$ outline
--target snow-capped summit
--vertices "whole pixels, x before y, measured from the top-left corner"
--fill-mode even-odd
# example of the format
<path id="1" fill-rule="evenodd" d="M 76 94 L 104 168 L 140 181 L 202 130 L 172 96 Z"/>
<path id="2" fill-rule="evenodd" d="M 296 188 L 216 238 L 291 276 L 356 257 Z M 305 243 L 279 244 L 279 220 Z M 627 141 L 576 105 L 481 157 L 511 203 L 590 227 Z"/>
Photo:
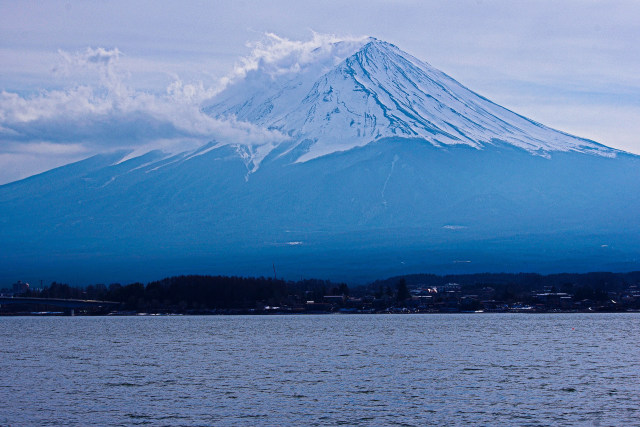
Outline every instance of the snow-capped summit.
<path id="1" fill-rule="evenodd" d="M 205 112 L 217 117 L 232 116 L 291 136 L 293 142 L 288 151 L 296 150 L 296 161 L 304 161 L 338 151 L 345 151 L 385 137 L 421 138 L 438 147 L 463 144 L 479 149 L 491 145 L 510 144 L 537 155 L 548 156 L 555 151 L 573 151 L 613 157 L 617 151 L 591 141 L 572 136 L 549 128 L 497 105 L 468 89 L 449 76 L 391 44 L 370 37 L 353 53 L 325 72 L 327 61 L 319 61 L 316 68 L 308 65 L 305 70 L 297 75 L 285 75 L 279 78 L 255 79 L 250 83 L 241 81 L 219 94 L 204 107 Z"/>
<path id="2" fill-rule="evenodd" d="M 226 117 L 278 137 L 253 143 L 241 133 L 229 140 L 211 142 L 192 151 L 131 153 L 124 151 L 97 156 L 0 187 L 0 280 L 82 280 L 92 282 L 157 279 L 167 275 L 194 273 L 246 275 L 266 275 L 277 265 L 279 276 L 366 280 L 413 272 L 549 271 L 640 270 L 640 157 L 613 149 L 548 128 L 518 115 L 483 98 L 436 69 L 388 43 L 374 39 L 332 43 L 316 40 L 297 49 L 251 57 L 227 88 L 202 108 L 213 117 Z"/>

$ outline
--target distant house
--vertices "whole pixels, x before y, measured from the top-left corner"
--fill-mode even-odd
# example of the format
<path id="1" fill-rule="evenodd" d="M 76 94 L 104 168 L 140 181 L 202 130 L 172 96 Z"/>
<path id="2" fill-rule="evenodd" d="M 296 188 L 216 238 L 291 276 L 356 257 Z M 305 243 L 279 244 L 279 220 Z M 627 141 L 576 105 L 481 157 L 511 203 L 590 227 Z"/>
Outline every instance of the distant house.
<path id="1" fill-rule="evenodd" d="M 439 292 L 460 292 L 461 290 L 461 285 L 457 283 L 448 283 L 442 286 L 438 286 L 437 288 Z"/>
<path id="2" fill-rule="evenodd" d="M 15 283 L 12 286 L 13 294 L 21 294 L 27 292 L 29 289 L 29 283 L 23 282 L 19 280 Z"/>
<path id="3" fill-rule="evenodd" d="M 323 298 L 324 302 L 336 304 L 341 304 L 345 302 L 346 298 L 344 295 L 325 295 Z"/>

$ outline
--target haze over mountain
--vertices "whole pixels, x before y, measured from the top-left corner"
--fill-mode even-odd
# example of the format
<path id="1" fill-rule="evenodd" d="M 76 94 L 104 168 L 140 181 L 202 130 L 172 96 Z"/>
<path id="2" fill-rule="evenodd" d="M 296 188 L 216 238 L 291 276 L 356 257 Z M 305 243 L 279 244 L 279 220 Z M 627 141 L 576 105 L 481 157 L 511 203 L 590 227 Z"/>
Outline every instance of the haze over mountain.
<path id="1" fill-rule="evenodd" d="M 231 120 L 266 129 L 273 138 L 257 141 L 212 141 L 196 149 L 177 153 L 120 151 L 95 157 L 0 187 L 0 280 L 35 279 L 78 281 L 144 280 L 179 273 L 272 274 L 274 264 L 279 275 L 364 280 L 400 273 L 423 272 L 634 270 L 640 268 L 640 193 L 640 159 L 636 156 L 549 128 L 492 103 L 440 71 L 388 43 L 371 38 L 357 42 L 337 42 L 312 52 L 304 62 L 293 63 L 286 72 L 258 64 L 201 107 L 211 117 Z"/>

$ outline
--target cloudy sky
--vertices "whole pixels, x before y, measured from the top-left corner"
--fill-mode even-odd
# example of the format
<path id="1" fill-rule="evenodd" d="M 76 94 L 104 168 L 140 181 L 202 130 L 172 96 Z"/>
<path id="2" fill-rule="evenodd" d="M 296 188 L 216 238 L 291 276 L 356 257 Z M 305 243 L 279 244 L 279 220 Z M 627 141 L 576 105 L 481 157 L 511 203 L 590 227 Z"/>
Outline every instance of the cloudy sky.
<path id="1" fill-rule="evenodd" d="M 640 154 L 640 27 L 640 4 L 636 1 L 540 1 L 482 0 L 449 2 L 435 1 L 330 1 L 314 2 L 286 1 L 252 2 L 179 1 L 99 1 L 0 2 L 0 184 L 17 179 L 103 151 L 124 148 L 168 147 L 194 145 L 211 138 L 275 139 L 279 137 L 245 124 L 214 120 L 201 114 L 198 105 L 261 58 L 287 54 L 287 50 L 300 51 L 335 38 L 351 39 L 370 35 L 392 43 L 435 66 L 495 102 L 549 126 L 617 148 Z"/>

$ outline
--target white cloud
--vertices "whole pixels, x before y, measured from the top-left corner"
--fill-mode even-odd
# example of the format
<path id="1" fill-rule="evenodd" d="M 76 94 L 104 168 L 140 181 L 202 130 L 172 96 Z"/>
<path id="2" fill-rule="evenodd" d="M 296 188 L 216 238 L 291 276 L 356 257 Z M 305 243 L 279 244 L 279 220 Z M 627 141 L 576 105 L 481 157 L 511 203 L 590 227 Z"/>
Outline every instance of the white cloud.
<path id="1" fill-rule="evenodd" d="M 242 59 L 235 65 L 233 73 L 224 80 L 227 81 L 234 81 L 245 77 L 255 70 L 271 77 L 275 77 L 285 74 L 304 72 L 309 64 L 314 64 L 314 69 L 318 69 L 317 64 L 325 63 L 326 69 L 337 64 L 364 44 L 369 37 L 364 36 L 356 37 L 340 37 L 333 35 L 313 32 L 311 39 L 306 41 L 290 40 L 272 33 L 266 33 L 261 40 L 247 44 L 252 50 L 250 54 Z"/>
<path id="2" fill-rule="evenodd" d="M 10 157 L 17 162 L 39 155 L 77 159 L 78 154 L 88 155 L 120 148 L 129 148 L 138 151 L 142 148 L 181 151 L 212 140 L 230 143 L 244 142 L 256 145 L 283 140 L 284 135 L 229 118 L 224 120 L 212 118 L 202 112 L 200 106 L 203 100 L 210 98 L 219 91 L 219 87 L 209 88 L 202 83 L 185 83 L 176 76 L 164 93 L 157 94 L 134 89 L 126 84 L 128 73 L 119 69 L 118 61 L 122 54 L 118 49 L 89 48 L 82 52 L 72 53 L 60 51 L 60 62 L 53 71 L 70 77 L 91 73 L 99 78 L 95 85 L 85 84 L 58 90 L 43 90 L 30 96 L 4 90 L 0 92 L 0 149 L 5 165 Z M 42 171 L 38 168 L 21 167 L 11 169 Z M 72 154 L 67 151 L 71 147 L 81 147 Z M 24 173 L 16 173 L 15 179 L 24 177 Z M 31 162 L 40 165 L 51 162 Z"/>
<path id="3" fill-rule="evenodd" d="M 294 39 L 305 38 L 310 27 L 325 33 L 342 33 L 347 28 L 356 34 L 371 34 L 393 43 L 454 77 L 467 86 L 492 99 L 495 93 L 492 88 L 517 79 L 521 85 L 510 90 L 513 97 L 526 95 L 528 84 L 545 84 L 562 91 L 568 84 L 579 84 L 589 90 L 606 82 L 624 83 L 630 90 L 629 95 L 638 99 L 640 56 L 637 41 L 640 37 L 640 3 L 636 0 L 587 1 L 581 0 L 542 0 L 526 2 L 503 0 L 452 1 L 426 0 L 356 0 L 348 2 L 333 0 L 304 2 L 287 0 L 264 2 L 215 2 L 205 5 L 200 2 L 188 2 L 178 5 L 173 2 L 134 2 L 122 0 L 78 3 L 56 0 L 45 2 L 4 2 L 0 16 L 0 39 L 4 42 L 0 50 L 0 88 L 15 91 L 60 87 L 49 75 L 52 54 L 60 47 L 68 51 L 83 50 L 85 46 L 117 46 L 123 53 L 118 58 L 118 65 L 132 72 L 136 87 L 159 92 L 168 85 L 166 73 L 178 73 L 183 79 L 195 80 L 221 76 L 231 69 L 239 54 L 246 52 L 245 41 L 264 31 L 274 31 Z M 580 103 L 580 99 L 567 94 L 566 101 Z"/>
<path id="4" fill-rule="evenodd" d="M 0 56 L 7 59 L 6 66 L 29 81 L 29 88 L 0 89 L 0 184 L 97 153 L 118 148 L 129 148 L 138 153 L 156 148 L 171 151 L 185 150 L 209 141 L 252 143 L 264 149 L 285 136 L 231 118 L 219 121 L 202 113 L 200 105 L 228 85 L 244 80 L 286 78 L 289 73 L 306 73 L 309 64 L 323 63 L 327 69 L 348 56 L 366 41 L 367 37 L 343 37 L 314 33 L 309 39 L 301 41 L 266 33 L 259 41 L 248 44 L 250 53 L 238 61 L 227 76 L 209 83 L 183 80 L 187 66 L 193 68 L 196 81 L 210 70 L 210 63 L 202 70 L 188 62 L 184 69 L 172 67 L 151 56 L 127 55 L 117 48 L 86 48 L 76 52 L 59 50 L 49 81 L 37 73 L 31 76 L 12 62 L 14 50 L 0 49 Z M 447 35 L 447 39 L 439 38 L 437 20 L 430 36 L 408 43 L 390 39 L 422 59 L 429 60 L 467 85 L 497 102 L 551 126 L 638 153 L 637 128 L 633 119 L 637 113 L 638 77 L 625 62 L 635 63 L 637 53 L 629 47 L 634 37 L 618 37 L 619 44 L 598 39 L 600 33 L 583 35 L 576 29 L 528 44 L 522 40 L 528 40 L 511 25 L 492 31 L 478 29 Z M 28 65 L 42 71 L 42 63 L 50 63 L 55 48 L 30 54 Z M 609 93 L 614 99 L 603 99 L 587 94 L 593 105 L 586 106 L 580 92 L 590 89 Z M 163 85 L 139 89 L 146 79 L 159 75 Z M 496 57 L 487 54 L 487 50 L 504 54 L 510 61 L 495 63 Z M 527 94 L 541 86 L 550 88 L 533 99 L 528 99 Z M 357 30 L 385 35 L 384 28 L 356 27 Z M 596 60 L 584 54 L 586 47 L 597 53 Z M 506 30 L 520 37 L 502 37 Z M 447 46 L 443 55 L 435 48 L 441 45 Z M 619 50 L 629 51 L 621 57 L 614 55 Z M 494 18 L 503 23 L 509 23 L 501 15 Z M 475 22 L 476 16 L 471 16 L 465 25 Z M 604 22 L 603 28 L 611 30 L 612 26 Z M 32 91 L 35 84 L 42 89 Z M 623 86 L 616 89 L 614 82 Z"/>
<path id="5" fill-rule="evenodd" d="M 223 119 L 212 118 L 201 111 L 203 101 L 210 99 L 230 84 L 249 79 L 275 78 L 306 71 L 313 62 L 315 71 L 331 67 L 353 52 L 366 41 L 366 37 L 342 37 L 315 33 L 306 41 L 291 40 L 267 32 L 260 41 L 247 45 L 251 48 L 250 53 L 236 63 L 231 72 L 209 87 L 202 82 L 184 82 L 178 75 L 172 74 L 173 79 L 164 92 L 153 92 L 137 89 L 130 86 L 131 74 L 122 66 L 121 59 L 125 56 L 118 48 L 90 47 L 78 52 L 58 51 L 58 59 L 51 71 L 65 82 L 83 82 L 56 89 L 43 89 L 29 95 L 5 90 L 0 91 L 0 154 L 5 167 L 10 161 L 23 162 L 28 158 L 33 167 L 5 168 L 14 171 L 13 175 L 6 172 L 0 182 L 24 177 L 26 173 L 42 172 L 42 165 L 59 165 L 57 161 L 32 161 L 39 154 L 49 159 L 73 159 L 115 149 L 128 148 L 137 153 L 154 149 L 174 152 L 192 149 L 196 146 L 213 140 L 223 143 L 242 143 L 254 146 L 253 150 L 258 152 L 263 144 L 265 150 L 275 142 L 284 140 L 287 136 L 230 117 Z"/>

